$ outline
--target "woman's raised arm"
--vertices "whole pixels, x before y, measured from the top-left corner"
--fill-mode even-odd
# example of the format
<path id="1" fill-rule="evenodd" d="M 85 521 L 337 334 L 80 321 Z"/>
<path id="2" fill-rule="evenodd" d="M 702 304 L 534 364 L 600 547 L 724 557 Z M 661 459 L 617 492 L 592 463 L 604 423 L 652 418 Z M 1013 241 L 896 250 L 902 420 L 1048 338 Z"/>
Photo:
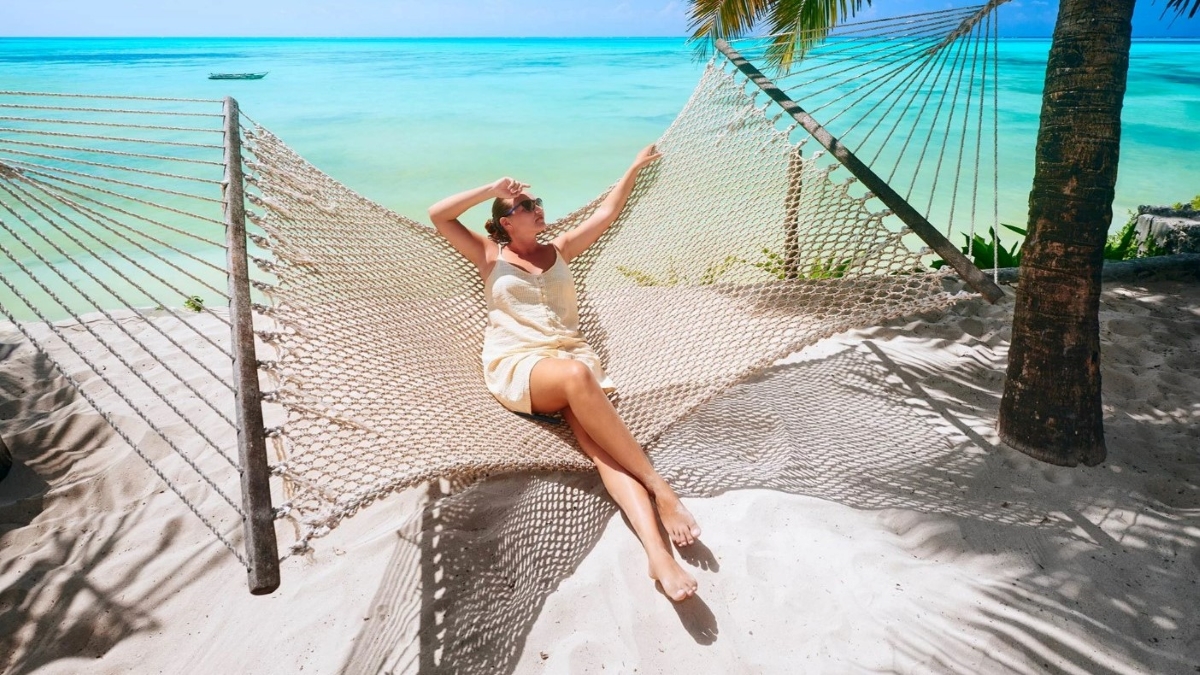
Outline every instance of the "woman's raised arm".
<path id="1" fill-rule="evenodd" d="M 579 255 L 595 242 L 615 221 L 625 206 L 635 184 L 637 175 L 641 169 L 661 157 L 661 153 L 657 153 L 653 144 L 641 150 L 630 167 L 616 184 L 593 214 L 577 227 L 557 237 L 553 243 L 568 262 Z"/>
<path id="2" fill-rule="evenodd" d="M 439 201 L 430 207 L 428 211 L 430 219 L 436 230 L 461 254 L 482 271 L 486 264 L 487 238 L 483 235 L 467 229 L 457 218 L 471 208 L 489 199 L 498 198 L 511 198 L 520 194 L 528 186 L 511 178 L 505 177 L 491 183 L 455 194 Z"/>

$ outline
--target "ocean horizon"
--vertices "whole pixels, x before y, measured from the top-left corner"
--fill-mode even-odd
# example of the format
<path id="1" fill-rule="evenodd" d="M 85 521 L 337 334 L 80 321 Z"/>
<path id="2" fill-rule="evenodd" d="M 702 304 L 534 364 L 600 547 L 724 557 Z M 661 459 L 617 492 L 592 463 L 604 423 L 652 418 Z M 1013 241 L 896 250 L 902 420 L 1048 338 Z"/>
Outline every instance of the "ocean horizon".
<path id="1" fill-rule="evenodd" d="M 13 91 L 213 99 L 234 96 L 244 114 L 273 132 L 312 164 L 366 197 L 423 223 L 428 205 L 449 194 L 509 175 L 529 183 L 546 201 L 549 220 L 586 204 L 619 177 L 640 148 L 655 141 L 669 126 L 688 99 L 707 61 L 683 38 L 227 38 L 102 38 L 0 38 L 0 91 Z M 1187 201 L 1200 192 L 1200 126 L 1200 39 L 1146 39 L 1133 42 L 1124 111 L 1119 177 L 1113 209 L 1113 228 L 1119 227 L 1140 204 L 1159 205 Z M 1049 39 L 1009 38 L 999 40 L 999 222 L 1025 226 Z M 207 79 L 210 72 L 267 72 L 265 79 L 241 81 Z M 480 229 L 487 214 L 478 209 L 467 214 L 467 225 Z"/>
<path id="2" fill-rule="evenodd" d="M 309 161 L 362 194 L 402 214 L 424 221 L 425 207 L 445 195 L 508 174 L 533 182 L 547 199 L 550 217 L 564 214 L 589 200 L 617 178 L 639 148 L 657 139 L 688 99 L 705 62 L 683 38 L 274 38 L 97 38 L 0 38 L 0 90 L 205 98 L 236 97 L 244 113 L 275 133 Z M 1200 143 L 1200 47 L 1200 39 L 1147 39 L 1134 41 L 1123 119 L 1122 152 L 1113 221 L 1120 225 L 1137 205 L 1184 202 L 1200 192 L 1200 169 L 1194 155 Z M 1009 38 L 1000 40 L 1001 221 L 1023 225 L 1033 173 L 1034 148 L 1049 39 Z M 208 72 L 265 72 L 269 75 L 258 81 L 208 81 Z"/>

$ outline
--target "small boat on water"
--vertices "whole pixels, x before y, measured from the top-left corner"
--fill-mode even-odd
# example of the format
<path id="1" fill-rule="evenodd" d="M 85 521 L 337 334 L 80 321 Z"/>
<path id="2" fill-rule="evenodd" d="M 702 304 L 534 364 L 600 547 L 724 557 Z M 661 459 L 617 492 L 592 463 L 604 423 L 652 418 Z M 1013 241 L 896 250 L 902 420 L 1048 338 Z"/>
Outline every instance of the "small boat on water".
<path id="1" fill-rule="evenodd" d="M 262 72 L 260 73 L 211 73 L 208 75 L 208 79 L 217 80 L 254 80 L 261 79 L 267 75 L 267 72 Z"/>

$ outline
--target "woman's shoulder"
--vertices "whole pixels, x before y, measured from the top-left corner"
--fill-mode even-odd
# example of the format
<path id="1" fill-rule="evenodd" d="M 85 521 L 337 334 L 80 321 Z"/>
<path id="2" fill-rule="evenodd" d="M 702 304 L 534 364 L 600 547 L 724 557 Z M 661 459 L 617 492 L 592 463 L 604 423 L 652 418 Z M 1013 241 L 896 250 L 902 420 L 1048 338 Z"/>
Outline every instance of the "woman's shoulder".
<path id="1" fill-rule="evenodd" d="M 555 258 L 555 265 L 559 260 L 564 264 L 570 263 L 570 260 L 563 251 L 558 238 L 557 238 L 546 245 L 554 250 Z"/>
<path id="2" fill-rule="evenodd" d="M 487 238 L 484 247 L 484 257 L 482 266 L 478 270 L 485 281 L 490 275 L 495 266 L 497 261 L 502 259 L 500 252 L 501 246 L 491 238 Z"/>

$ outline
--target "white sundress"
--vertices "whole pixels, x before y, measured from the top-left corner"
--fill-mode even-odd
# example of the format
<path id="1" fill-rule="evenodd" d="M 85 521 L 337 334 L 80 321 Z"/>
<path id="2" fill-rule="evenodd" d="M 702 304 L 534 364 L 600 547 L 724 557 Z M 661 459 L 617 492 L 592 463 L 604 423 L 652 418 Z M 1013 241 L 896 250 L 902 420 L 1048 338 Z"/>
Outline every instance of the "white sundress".
<path id="1" fill-rule="evenodd" d="M 507 409 L 520 413 L 531 414 L 529 380 L 532 369 L 542 358 L 570 358 L 587 365 L 607 394 L 616 390 L 605 372 L 599 358 L 584 339 L 579 329 L 578 306 L 574 280 L 566 263 L 556 249 L 554 264 L 539 274 L 530 273 L 506 261 L 499 255 L 485 282 L 485 292 L 488 308 L 488 324 L 485 331 L 482 354 L 483 371 L 488 389 Z"/>

